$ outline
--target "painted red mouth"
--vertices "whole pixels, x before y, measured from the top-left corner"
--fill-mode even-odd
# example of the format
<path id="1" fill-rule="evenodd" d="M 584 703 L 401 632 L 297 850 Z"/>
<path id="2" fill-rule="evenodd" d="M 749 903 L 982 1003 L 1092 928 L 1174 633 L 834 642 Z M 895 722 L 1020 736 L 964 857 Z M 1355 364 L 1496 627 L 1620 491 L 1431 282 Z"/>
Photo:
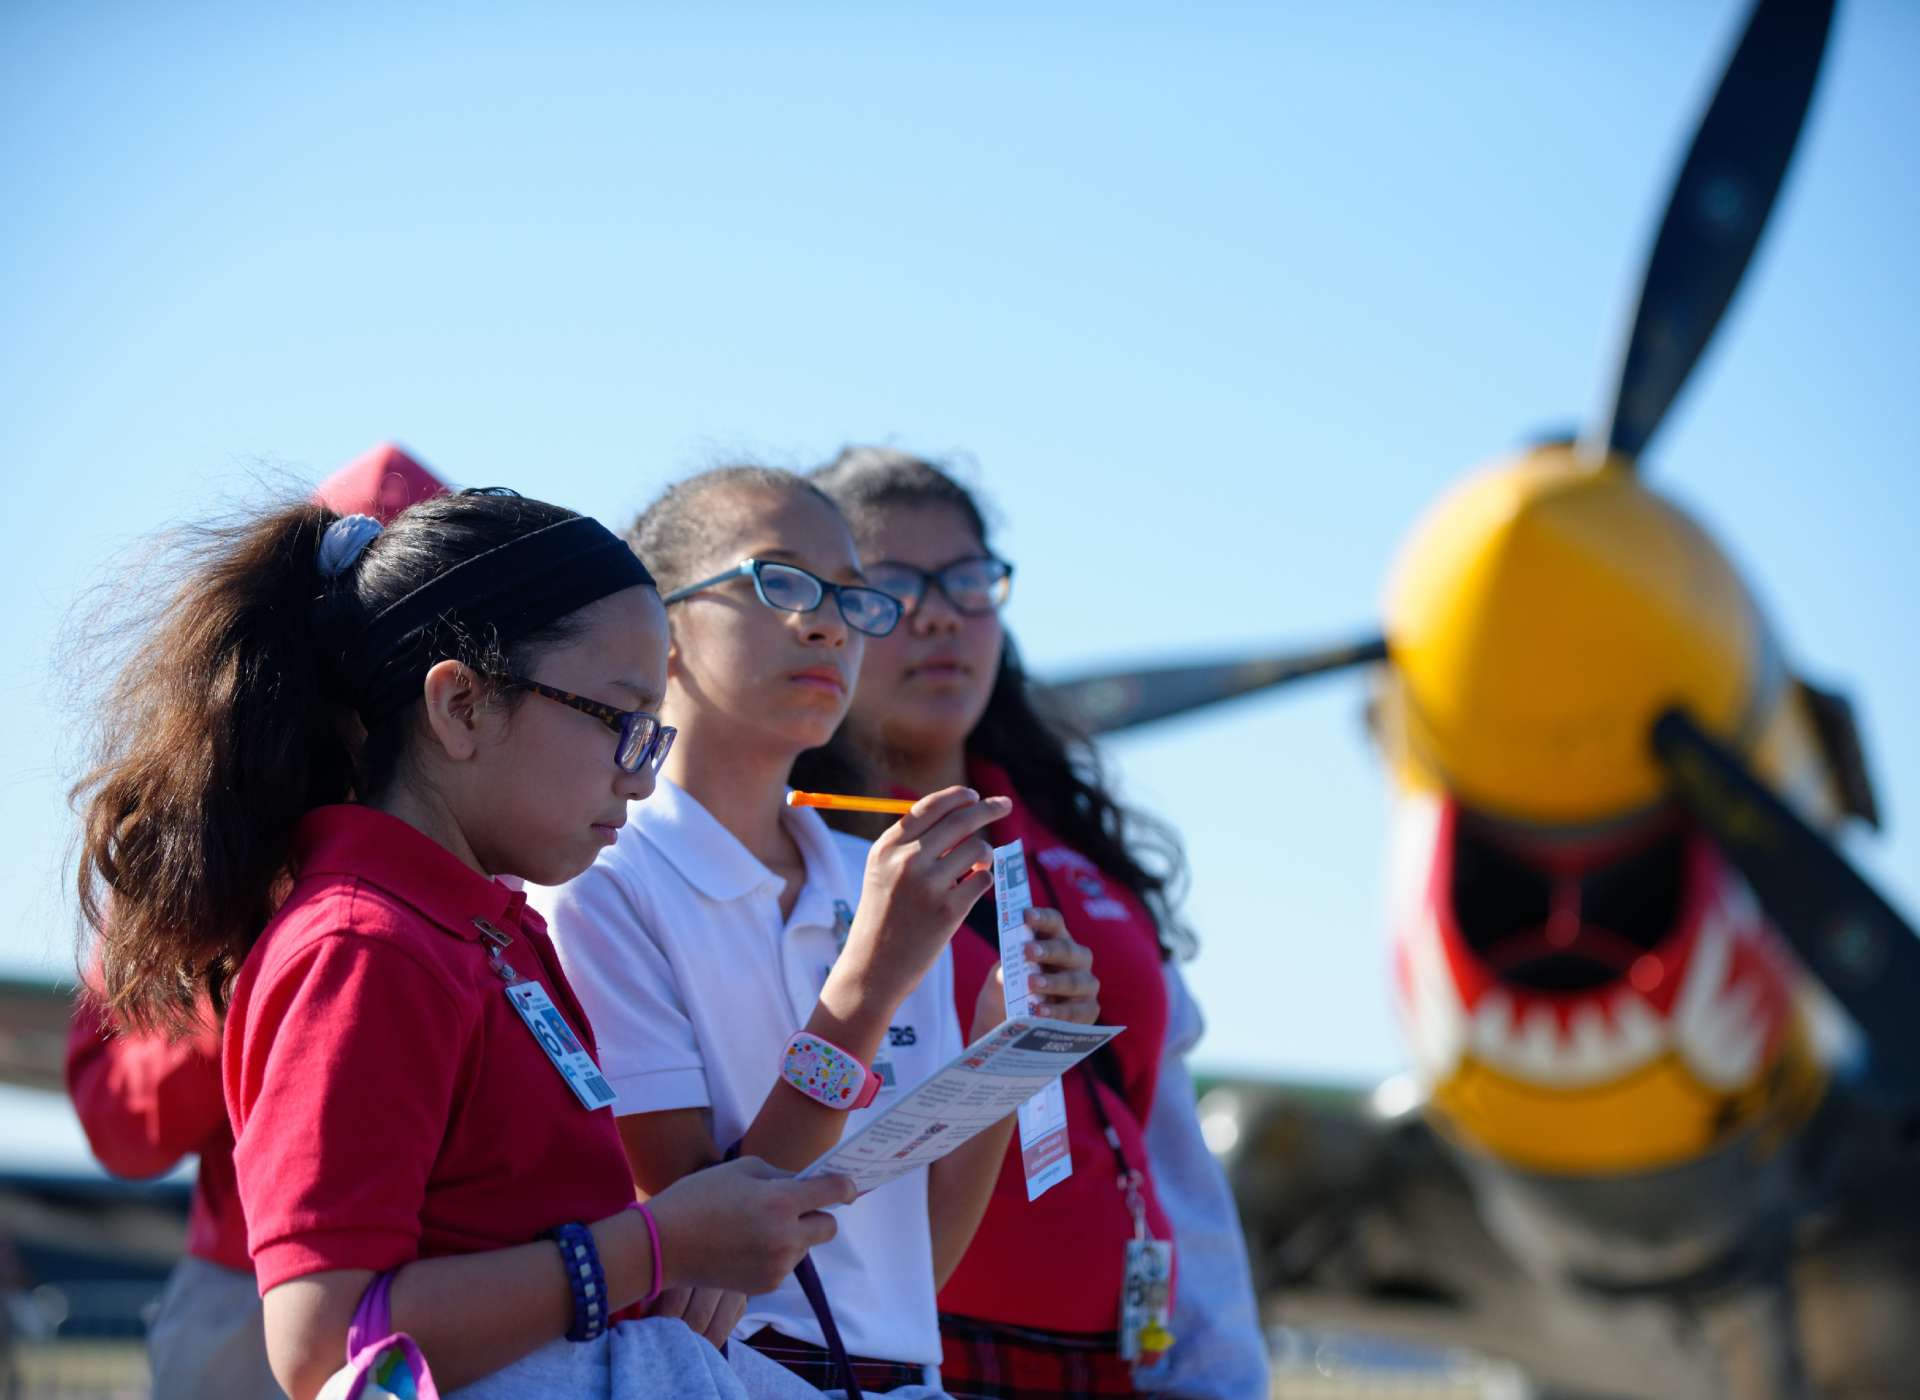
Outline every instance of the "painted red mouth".
<path id="1" fill-rule="evenodd" d="M 1793 976 L 1790 961 L 1745 887 L 1706 838 L 1690 828 L 1671 829 L 1639 847 L 1585 860 L 1576 868 L 1520 852 L 1512 866 L 1481 848 L 1452 801 L 1442 801 L 1423 830 L 1411 832 L 1396 940 L 1396 971 L 1417 1054 L 1430 1073 L 1445 1074 L 1463 1052 L 1527 1081 L 1561 1087 L 1610 1081 L 1670 1050 L 1679 1052 L 1704 1081 L 1724 1088 L 1746 1084 L 1776 1048 L 1791 1013 Z"/>

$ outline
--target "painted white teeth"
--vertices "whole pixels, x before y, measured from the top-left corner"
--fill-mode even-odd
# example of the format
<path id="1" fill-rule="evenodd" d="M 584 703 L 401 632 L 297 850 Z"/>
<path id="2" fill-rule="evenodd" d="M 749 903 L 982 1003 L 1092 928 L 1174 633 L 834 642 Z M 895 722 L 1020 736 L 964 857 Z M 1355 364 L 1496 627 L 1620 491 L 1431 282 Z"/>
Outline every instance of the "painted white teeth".
<path id="1" fill-rule="evenodd" d="M 1591 1002 L 1574 1009 L 1567 1028 L 1562 1028 L 1554 1008 L 1536 1004 L 1518 1025 L 1511 993 L 1497 988 L 1482 996 L 1468 1024 L 1467 1038 L 1473 1053 L 1488 1064 L 1525 1080 L 1565 1087 L 1592 1085 L 1616 1078 L 1650 1061 L 1662 1052 L 1667 1043 L 1658 1014 L 1638 993 L 1623 990 L 1604 1006 Z"/>
<path id="2" fill-rule="evenodd" d="M 1477 1056 L 1499 1064 L 1504 1061 L 1506 1048 L 1512 1042 L 1513 1006 L 1509 993 L 1495 989 L 1482 997 L 1473 1017 L 1473 1043 Z"/>
<path id="3" fill-rule="evenodd" d="M 1652 1007 L 1636 993 L 1629 991 L 1616 996 L 1610 1007 L 1619 1045 L 1619 1064 L 1622 1069 L 1631 1068 L 1654 1058 L 1662 1048 L 1665 1038 L 1659 1017 Z"/>
<path id="4" fill-rule="evenodd" d="M 1389 928 L 1410 930 L 1427 917 L 1426 896 L 1442 813 L 1442 803 L 1430 797 L 1409 797 L 1394 805 L 1386 848 L 1385 891 Z"/>
<path id="5" fill-rule="evenodd" d="M 1559 1023 L 1553 1010 L 1549 1006 L 1539 1005 L 1531 1009 L 1524 1018 L 1521 1029 L 1511 1049 L 1524 1077 L 1553 1082 L 1558 1078 L 1562 1063 Z"/>
<path id="6" fill-rule="evenodd" d="M 1672 1017 L 1684 1050 L 1688 1025 L 1703 1025 L 1713 1018 L 1713 1009 L 1721 998 L 1732 960 L 1731 934 L 1718 906 L 1704 917 L 1684 980 L 1675 1001 Z"/>
<path id="7" fill-rule="evenodd" d="M 1571 1054 L 1567 1068 L 1584 1079 L 1592 1080 L 1608 1076 L 1613 1070 L 1612 1039 L 1599 1006 L 1590 1003 L 1577 1009 L 1571 1019 Z"/>
<path id="8" fill-rule="evenodd" d="M 1708 1085 L 1725 1090 L 1737 1089 L 1752 1079 L 1765 1041 L 1765 1030 L 1758 1019 L 1762 991 L 1748 979 L 1737 983 L 1695 1015 L 1691 1021 L 1677 1028 L 1680 1046 L 1690 1066 Z"/>
<path id="9" fill-rule="evenodd" d="M 1752 1026 L 1757 1019 L 1763 991 L 1749 978 L 1734 984 L 1721 1006 L 1723 1020 L 1735 1026 Z"/>
<path id="10" fill-rule="evenodd" d="M 1408 975 L 1408 1012 L 1416 1061 L 1423 1075 L 1433 1080 L 1450 1073 L 1458 1062 L 1467 1038 L 1465 1011 L 1445 961 L 1437 931 L 1429 918 L 1414 926 L 1406 948 Z"/>
<path id="11" fill-rule="evenodd" d="M 1704 920 L 1696 949 L 1673 1013 L 1673 1041 L 1690 1068 L 1710 1087 L 1731 1091 L 1749 1084 L 1759 1071 L 1769 1028 L 1759 1018 L 1765 990 L 1749 978 L 1729 982 L 1736 936 L 1749 937 L 1760 927 L 1758 910 L 1743 882 L 1733 880 Z"/>

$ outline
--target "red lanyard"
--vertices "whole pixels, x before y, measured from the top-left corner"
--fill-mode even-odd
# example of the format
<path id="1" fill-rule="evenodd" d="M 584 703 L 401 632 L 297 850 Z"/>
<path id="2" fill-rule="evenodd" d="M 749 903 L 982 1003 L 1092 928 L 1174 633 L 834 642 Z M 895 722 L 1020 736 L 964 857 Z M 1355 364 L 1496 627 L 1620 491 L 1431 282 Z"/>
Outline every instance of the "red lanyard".
<path id="1" fill-rule="evenodd" d="M 1102 1101 L 1100 1091 L 1103 1085 L 1124 1098 L 1124 1091 L 1119 1068 L 1110 1045 L 1102 1047 L 1077 1068 L 1085 1076 L 1088 1093 L 1105 1138 L 1114 1154 L 1118 1169 L 1118 1186 L 1127 1195 L 1129 1207 L 1141 1214 L 1139 1190 L 1144 1181 L 1144 1174 L 1129 1161 L 1121 1140 Z M 973 906 L 963 922 L 998 952 L 997 922 L 990 893 Z M 1035 858 L 1030 867 L 1036 871 L 1050 906 L 1063 912 L 1059 897 L 1044 863 Z"/>

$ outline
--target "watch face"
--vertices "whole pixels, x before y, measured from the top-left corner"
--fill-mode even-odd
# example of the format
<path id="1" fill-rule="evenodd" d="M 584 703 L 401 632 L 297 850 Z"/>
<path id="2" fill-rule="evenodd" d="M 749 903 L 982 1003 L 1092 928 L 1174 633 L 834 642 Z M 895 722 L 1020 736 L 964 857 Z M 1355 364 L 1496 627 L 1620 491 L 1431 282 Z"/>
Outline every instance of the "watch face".
<path id="1" fill-rule="evenodd" d="M 866 1068 L 850 1055 L 818 1037 L 802 1032 L 794 1036 L 786 1047 L 782 1069 L 783 1078 L 803 1093 L 828 1107 L 848 1109 L 857 1105 L 869 1076 Z"/>

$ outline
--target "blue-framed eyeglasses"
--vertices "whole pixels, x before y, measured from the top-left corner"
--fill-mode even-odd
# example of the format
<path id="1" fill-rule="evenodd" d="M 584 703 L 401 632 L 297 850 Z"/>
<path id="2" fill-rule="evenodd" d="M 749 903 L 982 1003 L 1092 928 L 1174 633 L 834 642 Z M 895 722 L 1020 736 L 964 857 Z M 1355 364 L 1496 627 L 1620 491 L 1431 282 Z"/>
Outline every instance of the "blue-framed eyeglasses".
<path id="1" fill-rule="evenodd" d="M 703 590 L 747 574 L 752 577 L 757 598 L 771 609 L 804 614 L 817 609 L 829 594 L 833 596 L 841 616 L 848 626 L 868 636 L 885 637 L 896 627 L 905 610 L 899 599 L 874 587 L 835 584 L 797 566 L 766 560 L 748 558 L 727 571 L 676 590 L 664 597 L 664 604 L 673 604 Z"/>
<path id="2" fill-rule="evenodd" d="M 618 735 L 615 754 L 616 765 L 624 772 L 637 773 L 645 766 L 657 775 L 677 735 L 677 728 L 662 723 L 658 715 L 643 711 L 628 711 L 529 679 L 508 674 L 494 674 L 488 678 L 511 688 L 523 689 L 598 719 Z"/>
<path id="3" fill-rule="evenodd" d="M 929 586 L 935 586 L 956 610 L 968 616 L 982 616 L 998 611 L 1010 597 L 1012 564 L 990 555 L 958 559 L 934 571 L 898 561 L 880 561 L 865 568 L 871 584 L 901 601 L 909 613 L 918 607 Z"/>

